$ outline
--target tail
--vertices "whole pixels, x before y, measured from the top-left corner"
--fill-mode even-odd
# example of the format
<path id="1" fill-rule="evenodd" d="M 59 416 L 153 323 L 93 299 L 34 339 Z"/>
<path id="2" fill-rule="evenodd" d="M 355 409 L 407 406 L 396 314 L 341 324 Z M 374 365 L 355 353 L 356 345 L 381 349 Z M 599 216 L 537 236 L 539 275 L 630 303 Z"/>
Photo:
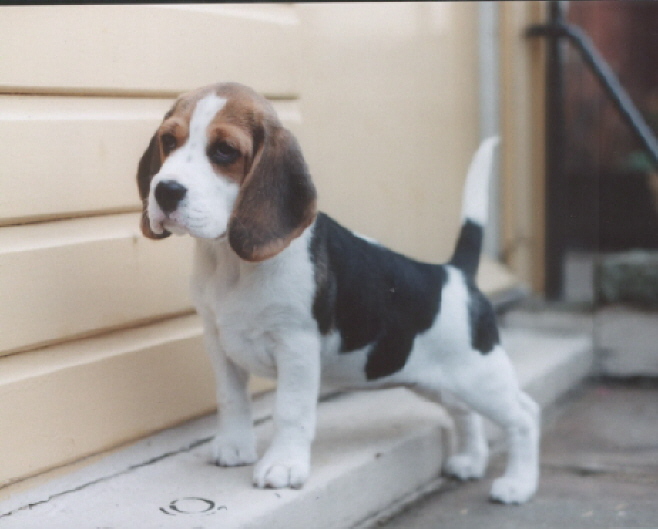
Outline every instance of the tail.
<path id="1" fill-rule="evenodd" d="M 499 141 L 498 137 L 491 137 L 483 141 L 471 162 L 466 179 L 462 209 L 462 225 L 453 255 L 449 263 L 462 271 L 470 277 L 474 277 L 478 269 L 482 247 L 484 226 L 487 220 L 488 212 L 489 183 L 493 170 L 495 150 Z"/>

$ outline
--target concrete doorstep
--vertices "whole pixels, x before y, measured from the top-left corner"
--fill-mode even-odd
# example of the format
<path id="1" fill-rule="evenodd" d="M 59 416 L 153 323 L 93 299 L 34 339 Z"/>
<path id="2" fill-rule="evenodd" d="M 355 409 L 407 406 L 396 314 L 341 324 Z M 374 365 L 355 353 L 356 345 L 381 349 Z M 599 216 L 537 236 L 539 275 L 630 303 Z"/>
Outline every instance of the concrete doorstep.
<path id="1" fill-rule="evenodd" d="M 15 494 L 0 505 L 0 529 L 66 529 L 77 528 L 146 529 L 191 529 L 216 527 L 226 529 L 337 529 L 367 527 L 419 497 L 444 485 L 439 470 L 448 451 L 451 429 L 450 420 L 440 406 L 423 401 L 405 389 L 394 389 L 372 392 L 343 394 L 328 398 L 319 404 L 318 429 L 313 451 L 311 478 L 302 490 L 261 490 L 251 487 L 252 467 L 221 468 L 211 465 L 210 443 L 215 417 L 205 417 L 138 442 L 82 468 L 26 492 Z M 503 341 L 513 359 L 524 388 L 545 408 L 588 375 L 592 362 L 591 334 L 575 329 L 569 317 L 566 326 L 541 326 L 541 313 L 509 322 L 503 329 Z M 272 434 L 271 413 L 272 396 L 268 395 L 256 401 L 255 414 L 261 454 Z M 490 483 L 481 483 L 481 502 L 486 502 Z M 497 430 L 490 428 L 492 442 L 499 438 Z"/>

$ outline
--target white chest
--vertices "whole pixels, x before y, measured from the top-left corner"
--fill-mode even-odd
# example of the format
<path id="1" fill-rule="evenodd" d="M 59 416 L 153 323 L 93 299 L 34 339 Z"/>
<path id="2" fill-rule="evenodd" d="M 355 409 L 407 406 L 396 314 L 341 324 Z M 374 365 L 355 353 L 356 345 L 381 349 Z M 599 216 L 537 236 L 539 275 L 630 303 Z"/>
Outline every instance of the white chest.
<path id="1" fill-rule="evenodd" d="M 239 260 L 226 244 L 198 242 L 195 257 L 195 270 L 192 282 L 192 296 L 198 312 L 203 317 L 205 326 L 215 326 L 222 351 L 237 364 L 255 374 L 270 377 L 276 376 L 277 357 L 285 352 L 286 338 L 303 330 L 317 333 L 317 327 L 312 315 L 312 305 L 314 290 L 313 266 L 308 257 L 308 248 L 303 236 L 283 252 L 270 260 L 260 263 L 247 263 Z"/>

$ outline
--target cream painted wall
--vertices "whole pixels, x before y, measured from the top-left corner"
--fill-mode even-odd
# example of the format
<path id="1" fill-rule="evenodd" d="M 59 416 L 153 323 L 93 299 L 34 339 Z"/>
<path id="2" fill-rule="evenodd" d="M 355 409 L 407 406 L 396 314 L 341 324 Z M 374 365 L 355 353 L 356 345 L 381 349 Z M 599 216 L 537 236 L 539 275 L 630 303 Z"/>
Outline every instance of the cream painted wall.
<path id="1" fill-rule="evenodd" d="M 392 3 L 300 4 L 303 67 L 298 72 L 304 123 L 302 144 L 320 192 L 320 206 L 345 224 L 379 240 L 395 249 L 422 259 L 440 261 L 450 254 L 458 226 L 462 181 L 478 140 L 477 43 L 477 4 L 468 2 Z"/>
<path id="2" fill-rule="evenodd" d="M 541 39 L 528 39 L 524 36 L 526 28 L 546 20 L 546 2 L 501 2 L 500 38 L 501 42 L 501 118 L 503 142 L 501 149 L 502 239 L 502 252 L 505 261 L 512 271 L 535 292 L 542 292 L 544 281 L 544 231 L 545 227 L 544 190 L 544 145 L 545 47 Z"/>

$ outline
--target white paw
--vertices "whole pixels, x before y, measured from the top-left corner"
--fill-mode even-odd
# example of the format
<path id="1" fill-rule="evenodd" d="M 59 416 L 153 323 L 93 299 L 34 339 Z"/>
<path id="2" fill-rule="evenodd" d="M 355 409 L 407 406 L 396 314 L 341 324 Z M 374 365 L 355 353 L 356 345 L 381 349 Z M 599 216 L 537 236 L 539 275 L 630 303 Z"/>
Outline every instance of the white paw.
<path id="1" fill-rule="evenodd" d="M 448 458 L 444 465 L 444 473 L 449 476 L 462 480 L 480 479 L 484 476 L 486 468 L 486 457 L 482 456 L 476 456 L 468 454 L 457 454 Z"/>
<path id="2" fill-rule="evenodd" d="M 534 494 L 536 490 L 536 480 L 505 477 L 501 477 L 494 481 L 490 494 L 490 499 L 495 502 L 506 504 L 521 504 L 527 502 Z"/>
<path id="3" fill-rule="evenodd" d="M 284 453 L 270 450 L 257 464 L 254 469 L 254 485 L 259 488 L 292 488 L 297 489 L 302 487 L 308 478 L 310 470 L 310 457 L 307 451 L 303 450 L 296 454 Z"/>
<path id="4" fill-rule="evenodd" d="M 246 434 L 242 436 L 230 436 L 218 435 L 213 442 L 213 455 L 216 465 L 229 467 L 234 466 L 249 465 L 255 463 L 257 459 L 256 443 L 253 435 Z"/>

